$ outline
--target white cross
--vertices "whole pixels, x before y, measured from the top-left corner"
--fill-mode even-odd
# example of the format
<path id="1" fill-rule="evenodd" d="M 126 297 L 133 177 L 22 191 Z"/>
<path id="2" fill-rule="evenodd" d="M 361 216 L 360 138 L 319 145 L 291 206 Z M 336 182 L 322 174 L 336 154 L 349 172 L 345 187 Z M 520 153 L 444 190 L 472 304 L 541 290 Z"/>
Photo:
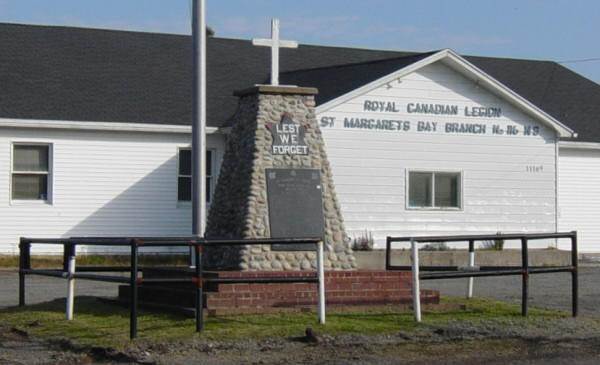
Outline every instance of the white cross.
<path id="1" fill-rule="evenodd" d="M 279 84 L 279 48 L 298 48 L 298 43 L 294 41 L 280 40 L 279 29 L 279 19 L 272 19 L 272 30 L 271 39 L 253 39 L 253 45 L 258 46 L 264 46 L 271 47 L 271 85 L 278 86 Z"/>

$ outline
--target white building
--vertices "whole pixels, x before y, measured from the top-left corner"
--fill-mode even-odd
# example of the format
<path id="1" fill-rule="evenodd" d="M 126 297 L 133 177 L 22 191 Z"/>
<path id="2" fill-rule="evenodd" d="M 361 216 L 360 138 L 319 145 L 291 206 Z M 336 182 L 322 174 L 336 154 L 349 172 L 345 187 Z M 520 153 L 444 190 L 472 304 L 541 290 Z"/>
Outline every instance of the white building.
<path id="1" fill-rule="evenodd" d="M 349 236 L 371 232 L 379 243 L 388 235 L 420 235 L 468 233 L 580 231 L 581 251 L 600 251 L 600 203 L 600 143 L 597 115 L 600 111 L 600 86 L 553 62 L 457 56 L 454 52 L 411 53 L 300 45 L 298 50 L 282 50 L 282 83 L 317 87 L 320 91 L 317 110 Z M 191 233 L 189 150 L 191 111 L 191 41 L 185 36 L 69 28 L 0 24 L 0 81 L 0 173 L 6 174 L 0 181 L 0 253 L 16 253 L 19 236 L 146 235 L 187 235 Z M 208 50 L 208 187 L 214 189 L 228 129 L 237 101 L 232 92 L 267 80 L 269 50 L 253 47 L 249 41 L 210 38 Z"/>

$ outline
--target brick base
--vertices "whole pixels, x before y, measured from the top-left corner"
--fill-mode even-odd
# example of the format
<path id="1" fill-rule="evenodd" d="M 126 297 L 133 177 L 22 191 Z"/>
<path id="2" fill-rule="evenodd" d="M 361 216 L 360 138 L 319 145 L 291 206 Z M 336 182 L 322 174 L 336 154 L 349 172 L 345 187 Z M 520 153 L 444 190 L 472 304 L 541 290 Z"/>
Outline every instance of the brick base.
<path id="1" fill-rule="evenodd" d="M 212 283 L 205 287 L 204 303 L 209 314 L 263 313 L 272 311 L 308 308 L 313 308 L 317 305 L 318 295 L 316 283 L 232 284 Z M 407 304 L 412 303 L 411 272 L 365 271 L 331 271 L 325 273 L 326 302 L 328 306 Z M 143 284 L 140 288 L 140 301 L 158 304 L 176 305 L 189 308 L 193 307 L 194 293 L 191 286 L 167 287 L 156 285 Z M 249 278 L 284 277 L 288 278 L 314 276 L 314 273 L 306 272 L 211 272 L 207 276 L 222 278 Z M 439 304 L 439 292 L 424 289 L 421 293 L 422 303 Z M 182 272 L 178 274 L 154 271 L 145 273 L 143 277 L 180 276 Z M 121 298 L 125 299 L 128 287 L 122 287 L 120 291 Z"/>
<path id="2" fill-rule="evenodd" d="M 410 272 L 358 271 L 332 271 L 325 274 L 326 301 L 327 305 L 370 305 L 403 304 L 412 302 L 411 277 Z M 317 283 L 287 283 L 285 284 L 219 284 L 217 292 L 208 292 L 206 298 L 206 306 L 210 313 L 215 312 L 229 311 L 233 308 L 242 309 L 248 314 L 248 309 L 283 308 L 299 308 L 316 306 L 318 300 Z M 221 278 L 240 278 L 277 276 L 278 277 L 291 277 L 310 276 L 315 274 L 296 272 L 255 273 L 241 272 L 222 272 L 217 275 Z M 421 296 L 424 303 L 439 303 L 439 293 L 430 291 L 422 291 Z"/>

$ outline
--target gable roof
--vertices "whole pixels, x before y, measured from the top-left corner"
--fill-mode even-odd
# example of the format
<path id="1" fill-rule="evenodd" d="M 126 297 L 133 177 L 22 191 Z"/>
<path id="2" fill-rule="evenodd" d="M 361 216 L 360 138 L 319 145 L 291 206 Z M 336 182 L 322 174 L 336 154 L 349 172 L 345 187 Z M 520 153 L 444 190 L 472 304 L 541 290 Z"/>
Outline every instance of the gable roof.
<path id="1" fill-rule="evenodd" d="M 0 118 L 191 125 L 191 41 L 189 36 L 65 27 L 0 24 Z M 600 86 L 554 62 L 480 57 L 464 57 L 470 62 L 555 118 L 579 133 L 579 140 L 600 143 Z M 221 127 L 235 111 L 237 101 L 232 92 L 268 80 L 270 56 L 268 48 L 252 46 L 251 41 L 217 38 L 208 38 L 208 126 Z M 430 54 L 302 45 L 297 50 L 281 49 L 282 78 L 287 76 L 286 72 L 327 67 L 336 72 L 327 78 L 343 85 L 373 81 L 395 66 Z M 322 86 L 323 94 L 318 97 L 318 102 L 337 96 L 344 88 L 327 90 Z M 358 74 L 344 71 L 343 65 L 367 63 Z M 313 87 L 324 80 L 321 75 L 310 80 Z"/>
<path id="2" fill-rule="evenodd" d="M 436 53 L 434 52 L 427 53 L 420 53 L 380 60 L 364 62 L 305 69 L 287 72 L 282 73 L 280 77 L 281 82 L 289 85 L 306 86 L 311 85 L 320 91 L 316 97 L 317 105 L 322 105 L 361 87 L 395 72 L 405 67 L 413 64 Z"/>
<path id="3" fill-rule="evenodd" d="M 189 36 L 63 27 L 0 24 L 0 118 L 168 124 L 190 125 L 192 117 L 191 89 L 192 85 L 191 40 Z M 270 49 L 252 46 L 250 41 L 215 38 L 209 38 L 207 46 L 208 57 L 207 101 L 210 126 L 220 126 L 234 113 L 238 98 L 233 96 L 233 92 L 266 81 L 269 71 Z M 360 62 L 396 56 L 403 53 L 301 45 L 297 50 L 282 49 L 282 71 L 336 64 Z"/>
<path id="4" fill-rule="evenodd" d="M 497 80 L 487 74 L 450 49 L 446 49 L 433 53 L 423 54 L 376 62 L 363 63 L 352 65 L 346 65 L 335 68 L 344 75 L 358 75 L 349 79 L 343 78 L 330 80 L 329 74 L 337 75 L 330 67 L 301 71 L 291 72 L 286 75 L 286 81 L 299 82 L 300 84 L 307 81 L 312 82 L 317 79 L 321 79 L 321 90 L 324 95 L 318 108 L 317 113 L 323 112 L 398 79 L 433 63 L 442 62 L 449 66 L 457 72 L 478 83 L 490 92 L 514 105 L 539 121 L 545 124 L 557 132 L 559 136 L 569 138 L 575 134 L 572 130 L 507 87 Z M 376 78 L 368 83 L 362 73 L 368 72 L 370 68 L 374 68 L 380 73 L 370 72 L 370 78 Z"/>

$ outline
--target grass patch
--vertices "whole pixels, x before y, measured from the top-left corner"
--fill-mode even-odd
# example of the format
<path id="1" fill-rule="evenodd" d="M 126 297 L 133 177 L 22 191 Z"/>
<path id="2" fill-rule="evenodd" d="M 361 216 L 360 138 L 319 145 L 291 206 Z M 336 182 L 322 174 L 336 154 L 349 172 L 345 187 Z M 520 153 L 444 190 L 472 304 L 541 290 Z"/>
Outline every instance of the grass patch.
<path id="1" fill-rule="evenodd" d="M 549 320 L 568 316 L 565 312 L 537 309 L 531 309 L 529 319 L 522 319 L 519 306 L 490 300 L 480 299 L 465 300 L 458 298 L 443 298 L 441 308 L 424 311 L 422 324 L 415 323 L 411 311 L 399 311 L 392 307 L 386 308 L 362 309 L 356 312 L 347 311 L 328 314 L 326 326 L 318 325 L 315 313 L 296 313 L 257 315 L 212 317 L 206 319 L 206 328 L 204 334 L 195 334 L 194 320 L 178 315 L 142 311 L 139 318 L 139 341 L 167 343 L 171 341 L 188 340 L 192 338 L 202 338 L 212 340 L 228 340 L 302 336 L 306 327 L 311 326 L 321 333 L 333 335 L 354 333 L 361 334 L 382 334 L 416 330 L 422 326 L 446 324 L 450 321 L 468 321 L 475 322 L 488 319 L 514 321 L 518 319 L 524 321 L 544 319 Z M 75 321 L 67 322 L 64 318 L 64 299 L 22 308 L 12 308 L 0 310 L 0 323 L 26 331 L 34 336 L 48 339 L 67 338 L 80 345 L 101 346 L 123 349 L 129 345 L 129 314 L 126 308 L 106 303 L 91 297 L 77 297 Z"/>
<path id="2" fill-rule="evenodd" d="M 130 260 L 129 255 L 79 255 L 77 258 L 77 266 L 130 266 Z M 188 265 L 188 255 L 146 254 L 141 253 L 139 257 L 139 264 L 149 266 L 184 266 Z M 63 259 L 62 255 L 32 255 L 32 267 L 44 269 L 49 268 L 58 268 L 62 267 Z M 19 264 L 19 256 L 15 255 L 0 255 L 0 268 L 18 268 Z"/>
<path id="3" fill-rule="evenodd" d="M 19 264 L 19 256 L 15 255 L 0 255 L 0 267 L 3 268 L 18 268 Z"/>

